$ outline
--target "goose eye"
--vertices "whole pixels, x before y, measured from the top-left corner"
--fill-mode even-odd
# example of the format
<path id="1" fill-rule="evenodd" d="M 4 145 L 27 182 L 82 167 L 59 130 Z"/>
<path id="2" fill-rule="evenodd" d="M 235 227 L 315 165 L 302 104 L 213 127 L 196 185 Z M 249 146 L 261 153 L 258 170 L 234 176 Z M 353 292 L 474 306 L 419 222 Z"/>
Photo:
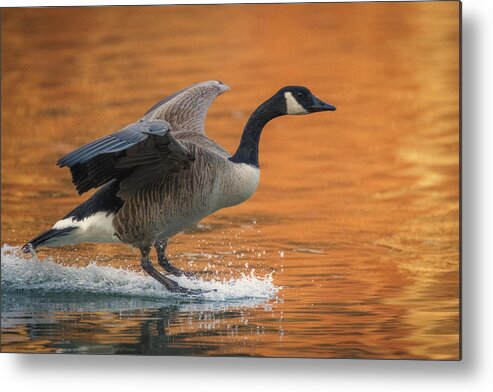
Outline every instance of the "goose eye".
<path id="1" fill-rule="evenodd" d="M 302 96 L 303 98 L 305 94 L 301 92 L 299 92 L 298 91 L 297 96 L 301 98 Z"/>

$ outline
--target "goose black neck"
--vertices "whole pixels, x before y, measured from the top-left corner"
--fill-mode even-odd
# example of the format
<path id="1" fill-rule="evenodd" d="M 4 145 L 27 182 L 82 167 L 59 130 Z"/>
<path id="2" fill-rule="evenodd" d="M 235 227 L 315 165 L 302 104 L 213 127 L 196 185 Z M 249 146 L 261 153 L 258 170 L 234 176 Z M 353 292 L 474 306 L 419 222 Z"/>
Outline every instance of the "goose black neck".
<path id="1" fill-rule="evenodd" d="M 270 99 L 257 108 L 250 117 L 243 131 L 240 143 L 238 148 L 234 155 L 229 159 L 233 162 L 238 163 L 244 163 L 258 168 L 259 166 L 258 156 L 260 136 L 265 125 L 271 120 L 283 114 L 280 111 L 276 109 Z"/>

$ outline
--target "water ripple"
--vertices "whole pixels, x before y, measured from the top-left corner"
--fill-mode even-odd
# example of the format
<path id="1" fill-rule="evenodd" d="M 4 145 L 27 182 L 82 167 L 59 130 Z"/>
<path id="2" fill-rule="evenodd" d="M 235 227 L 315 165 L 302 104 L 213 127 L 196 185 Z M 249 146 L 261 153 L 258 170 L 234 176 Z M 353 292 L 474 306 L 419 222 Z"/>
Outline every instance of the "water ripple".
<path id="1" fill-rule="evenodd" d="M 56 263 L 49 258 L 42 260 L 34 256 L 30 258 L 25 258 L 20 254 L 19 247 L 4 245 L 1 249 L 1 286 L 3 291 L 39 291 L 45 293 L 80 293 L 163 299 L 178 298 L 184 298 L 183 294 L 171 293 L 164 289 L 162 285 L 150 277 L 138 272 L 106 266 L 101 266 L 94 263 L 83 267 L 66 266 Z M 253 272 L 249 275 L 243 275 L 237 279 L 205 281 L 197 278 L 171 277 L 183 287 L 209 291 L 197 297 L 199 300 L 212 301 L 228 301 L 252 298 L 269 299 L 274 298 L 276 294 L 281 288 L 273 285 L 272 273 L 263 277 L 257 277 Z"/>

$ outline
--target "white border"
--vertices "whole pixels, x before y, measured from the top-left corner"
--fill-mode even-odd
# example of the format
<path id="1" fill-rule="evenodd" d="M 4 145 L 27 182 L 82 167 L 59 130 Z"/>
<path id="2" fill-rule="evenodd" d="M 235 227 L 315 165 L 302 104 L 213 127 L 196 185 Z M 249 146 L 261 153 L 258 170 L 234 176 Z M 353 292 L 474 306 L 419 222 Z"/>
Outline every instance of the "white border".
<path id="1" fill-rule="evenodd" d="M 272 359 L 155 357 L 61 356 L 0 354 L 0 382 L 3 390 L 12 392 L 31 391 L 119 391 L 185 391 L 192 390 L 221 392 L 262 390 L 279 391 L 362 391 L 367 392 L 404 391 L 488 391 L 492 387 L 493 325 L 492 321 L 493 277 L 492 230 L 493 214 L 493 167 L 492 80 L 493 68 L 491 44 L 493 40 L 492 2 L 483 0 L 464 0 L 463 5 L 463 246 L 463 362 Z M 50 1 L 2 0 L 2 6 L 89 5 L 163 4 L 170 3 L 196 4 L 201 2 L 195 1 Z"/>

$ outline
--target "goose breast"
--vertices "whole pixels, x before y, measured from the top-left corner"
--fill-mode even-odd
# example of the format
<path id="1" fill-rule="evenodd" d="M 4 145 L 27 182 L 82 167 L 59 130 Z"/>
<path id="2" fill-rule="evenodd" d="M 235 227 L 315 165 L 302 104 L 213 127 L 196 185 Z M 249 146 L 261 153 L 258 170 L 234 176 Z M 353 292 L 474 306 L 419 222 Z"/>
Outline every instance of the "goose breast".
<path id="1" fill-rule="evenodd" d="M 260 178 L 260 172 L 259 168 L 243 163 L 235 163 L 227 159 L 225 164 L 226 168 L 220 174 L 219 195 L 217 197 L 218 209 L 229 207 L 242 203 L 251 197 L 255 192 L 258 186 Z"/>

